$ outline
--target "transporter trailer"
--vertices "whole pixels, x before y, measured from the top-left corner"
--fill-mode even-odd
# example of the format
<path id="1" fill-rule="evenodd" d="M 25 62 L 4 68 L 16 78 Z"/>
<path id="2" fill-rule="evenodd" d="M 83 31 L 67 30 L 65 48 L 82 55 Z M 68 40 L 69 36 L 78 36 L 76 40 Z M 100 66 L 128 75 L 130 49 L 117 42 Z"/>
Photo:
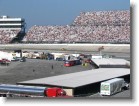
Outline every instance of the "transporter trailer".
<path id="1" fill-rule="evenodd" d="M 124 89 L 128 89 L 129 88 L 129 84 L 126 83 L 123 78 L 115 78 L 110 80 L 102 82 L 101 83 L 100 90 L 100 94 L 106 96 L 104 95 L 109 96 L 115 94 L 122 91 Z"/>
<path id="2" fill-rule="evenodd" d="M 63 89 L 55 87 L 51 88 L 43 87 L 30 86 L 16 85 L 4 84 L 0 84 L 0 97 L 68 97 L 66 94 L 66 93 Z"/>

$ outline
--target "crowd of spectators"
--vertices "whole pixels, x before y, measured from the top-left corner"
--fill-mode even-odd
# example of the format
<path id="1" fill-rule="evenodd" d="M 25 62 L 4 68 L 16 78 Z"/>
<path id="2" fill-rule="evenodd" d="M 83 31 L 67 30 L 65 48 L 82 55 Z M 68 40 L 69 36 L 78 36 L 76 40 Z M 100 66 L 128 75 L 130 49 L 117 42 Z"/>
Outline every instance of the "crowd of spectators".
<path id="1" fill-rule="evenodd" d="M 25 36 L 23 41 L 26 42 L 32 42 L 30 41 L 39 42 L 59 41 L 70 42 L 83 42 L 102 43 L 125 43 L 130 43 L 130 11 L 126 10 L 123 11 L 107 11 L 89 12 L 83 12 L 78 16 L 77 17 L 72 24 L 73 25 L 59 26 L 36 26 L 36 25 L 30 28 L 27 34 L 27 36 Z"/>
<path id="2" fill-rule="evenodd" d="M 129 10 L 125 10 L 123 11 L 103 11 L 87 12 L 81 12 L 79 16 L 77 16 L 73 23 L 73 25 L 79 25 L 77 26 L 81 25 L 81 26 L 85 25 L 89 26 L 87 25 L 91 25 L 95 26 L 97 25 L 101 26 L 106 25 L 112 26 L 111 25 L 119 26 L 117 25 L 130 25 L 130 12 Z"/>
<path id="3" fill-rule="evenodd" d="M 70 26 L 66 25 L 68 26 L 33 26 L 28 32 L 26 37 L 25 35 L 24 41 L 38 41 L 42 42 L 57 41 L 74 42 L 91 42 L 100 43 L 98 42 L 113 43 L 124 42 L 129 43 L 130 41 L 130 26 L 96 26 Z"/>
<path id="4" fill-rule="evenodd" d="M 0 44 L 6 44 L 11 42 L 14 37 L 16 37 L 19 32 L 19 30 L 11 30 L 7 29 L 9 30 L 1 29 L 0 30 Z"/>

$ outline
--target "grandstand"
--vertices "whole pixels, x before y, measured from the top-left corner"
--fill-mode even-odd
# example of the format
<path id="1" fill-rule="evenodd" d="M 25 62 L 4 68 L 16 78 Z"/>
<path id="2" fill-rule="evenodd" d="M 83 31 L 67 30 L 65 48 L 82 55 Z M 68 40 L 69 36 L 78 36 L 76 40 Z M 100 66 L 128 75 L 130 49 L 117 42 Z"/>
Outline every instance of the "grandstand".
<path id="1" fill-rule="evenodd" d="M 80 26 L 88 26 L 90 25 L 93 26 L 91 25 L 96 26 L 108 26 L 106 25 L 111 26 L 122 26 L 126 25 L 130 26 L 130 11 L 128 10 L 124 10 L 120 11 L 102 11 L 86 12 L 81 12 L 79 16 L 77 16 L 73 23 L 73 25 Z"/>
<path id="2" fill-rule="evenodd" d="M 10 43 L 12 40 L 13 39 L 17 36 L 20 31 L 21 30 L 0 30 L 0 44 L 3 44 Z"/>
<path id="3" fill-rule="evenodd" d="M 23 34 L 24 32 L 25 34 L 25 20 L 21 18 L 11 18 L 7 16 L 3 16 L 1 17 L 0 18 L 0 44 L 5 44 L 14 42 L 19 40 L 19 38 L 21 38 Z"/>
<path id="4" fill-rule="evenodd" d="M 23 40 L 23 42 L 30 43 L 56 43 L 54 42 L 63 43 L 113 43 L 117 44 L 121 43 L 128 44 L 130 43 L 130 11 L 128 10 L 123 10 L 121 11 L 107 11 L 87 12 L 83 12 L 78 16 L 76 17 L 74 21 L 71 25 L 61 26 L 36 26 L 36 25 L 30 28 Z"/>
<path id="5" fill-rule="evenodd" d="M 10 43 L 14 43 L 18 41 L 18 42 L 22 40 L 22 43 L 98 43 L 105 44 L 109 43 L 114 44 L 130 44 L 130 11 L 128 10 L 123 10 L 119 11 L 104 11 L 84 12 L 80 13 L 80 15 L 76 17 L 74 21 L 70 25 L 60 26 L 37 26 L 35 25 L 30 28 L 25 37 L 25 20 L 21 18 L 10 18 L 6 16 L 1 17 L 0 20 L 0 42 L 1 44 Z"/>
<path id="6" fill-rule="evenodd" d="M 28 32 L 24 39 L 25 43 L 30 41 L 31 44 L 31 41 L 42 43 L 45 42 L 47 43 L 51 41 L 54 42 L 58 41 L 70 43 L 73 42 L 80 42 L 99 43 L 130 43 L 130 26 L 95 26 L 60 26 L 33 26 Z"/>

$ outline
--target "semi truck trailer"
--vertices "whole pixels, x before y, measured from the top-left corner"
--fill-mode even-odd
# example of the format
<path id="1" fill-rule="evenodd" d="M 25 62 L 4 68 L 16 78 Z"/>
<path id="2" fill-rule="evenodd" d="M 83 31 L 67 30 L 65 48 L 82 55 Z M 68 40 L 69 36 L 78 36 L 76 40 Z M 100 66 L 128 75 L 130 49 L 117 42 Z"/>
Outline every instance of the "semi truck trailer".
<path id="1" fill-rule="evenodd" d="M 13 96 L 18 97 L 67 97 L 66 93 L 63 89 L 56 87 L 51 88 L 43 87 L 30 86 L 18 85 L 4 84 L 0 84 L 0 96 L 2 97 L 6 97 L 10 95 L 10 97 L 15 97 Z"/>
<path id="2" fill-rule="evenodd" d="M 100 94 L 103 95 L 109 95 L 109 96 L 122 91 L 122 89 L 126 87 L 127 89 L 128 85 L 124 80 L 123 78 L 115 78 L 110 80 L 102 82 L 101 81 L 100 90 Z"/>

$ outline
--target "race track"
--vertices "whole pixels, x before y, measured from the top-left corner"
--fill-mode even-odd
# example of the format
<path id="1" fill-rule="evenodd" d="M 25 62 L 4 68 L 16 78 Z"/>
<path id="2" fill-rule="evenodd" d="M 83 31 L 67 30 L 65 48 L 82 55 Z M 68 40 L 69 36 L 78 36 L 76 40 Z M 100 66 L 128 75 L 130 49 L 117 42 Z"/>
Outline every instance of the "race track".
<path id="1" fill-rule="evenodd" d="M 106 52 L 110 52 L 119 53 L 117 52 L 124 53 L 130 53 L 130 44 L 2 44 L 4 45 L 0 45 L 0 49 L 5 50 L 16 50 L 20 49 L 22 50 L 26 49 L 35 50 L 54 50 L 69 51 L 81 51 L 92 52 L 96 52 L 100 50 L 98 49 L 102 47 L 105 48 L 101 51 Z"/>

